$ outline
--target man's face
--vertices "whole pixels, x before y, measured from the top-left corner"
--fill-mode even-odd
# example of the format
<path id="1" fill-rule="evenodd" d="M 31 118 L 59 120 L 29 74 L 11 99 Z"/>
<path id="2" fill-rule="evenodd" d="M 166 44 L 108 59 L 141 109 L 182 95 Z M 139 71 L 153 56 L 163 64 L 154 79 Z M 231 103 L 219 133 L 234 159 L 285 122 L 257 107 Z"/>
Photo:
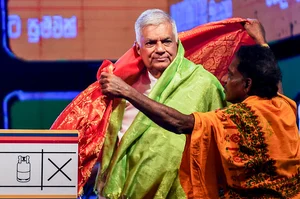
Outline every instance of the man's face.
<path id="1" fill-rule="evenodd" d="M 159 78 L 164 71 L 170 64 L 176 56 L 177 52 L 177 41 L 175 40 L 175 36 L 172 31 L 172 25 L 168 21 L 157 26 L 155 25 L 150 25 L 143 28 L 141 33 L 140 45 L 136 43 L 136 48 L 144 63 L 148 70 L 154 77 Z"/>
<path id="2" fill-rule="evenodd" d="M 242 76 L 242 75 L 237 69 L 237 67 L 239 63 L 239 61 L 237 57 L 234 57 L 234 58 L 230 65 L 228 69 L 227 80 L 224 87 L 226 96 L 226 100 L 232 103 L 238 103 L 243 101 L 248 96 L 247 94 L 250 88 L 250 85 L 247 85 L 246 79 Z"/>

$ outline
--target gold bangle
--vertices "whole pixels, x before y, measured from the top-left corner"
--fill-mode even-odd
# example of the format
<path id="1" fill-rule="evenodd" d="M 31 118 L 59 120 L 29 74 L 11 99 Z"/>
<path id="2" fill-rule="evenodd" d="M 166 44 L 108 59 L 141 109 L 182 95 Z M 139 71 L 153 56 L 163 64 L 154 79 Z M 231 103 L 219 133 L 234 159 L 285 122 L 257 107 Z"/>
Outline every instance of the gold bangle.
<path id="1" fill-rule="evenodd" d="M 269 45 L 266 43 L 260 45 L 263 47 L 265 47 L 269 48 Z"/>

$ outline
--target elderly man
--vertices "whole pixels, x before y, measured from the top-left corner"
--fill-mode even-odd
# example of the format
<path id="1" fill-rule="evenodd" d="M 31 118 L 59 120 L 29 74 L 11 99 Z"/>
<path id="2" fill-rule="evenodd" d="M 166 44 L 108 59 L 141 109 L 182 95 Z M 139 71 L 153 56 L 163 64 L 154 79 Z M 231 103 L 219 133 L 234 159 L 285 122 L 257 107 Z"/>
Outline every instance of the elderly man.
<path id="1" fill-rule="evenodd" d="M 188 198 L 263 198 L 300 198 L 300 144 L 296 120 L 296 109 L 295 102 L 282 95 L 277 93 L 281 75 L 280 70 L 270 49 L 258 45 L 254 46 L 242 46 L 237 53 L 228 70 L 228 77 L 225 87 L 226 99 L 233 104 L 227 108 L 207 113 L 194 112 L 193 114 L 184 114 L 167 106 L 157 103 L 136 91 L 117 77 L 102 72 L 101 79 L 102 90 L 104 94 L 125 98 L 152 120 L 162 127 L 177 134 L 188 134 L 183 158 L 181 163 L 180 180 Z"/>
<path id="2" fill-rule="evenodd" d="M 104 156 L 100 173 L 98 179 L 98 189 L 104 197 L 111 198 L 125 197 L 130 198 L 184 198 L 185 194 L 178 180 L 178 171 L 184 147 L 185 140 L 185 136 L 171 133 L 158 126 L 148 118 L 142 114 L 127 101 L 124 107 L 121 102 L 113 113 L 110 121 L 114 121 L 114 127 L 110 128 L 109 134 L 113 134 L 117 132 L 119 141 L 118 147 L 113 153 L 109 152 L 114 147 L 104 148 Z M 139 92 L 148 96 L 152 99 L 164 104 L 175 108 L 187 114 L 196 111 L 201 112 L 205 112 L 223 107 L 225 103 L 223 92 L 223 88 L 217 79 L 200 65 L 196 65 L 184 57 L 184 50 L 178 38 L 176 25 L 169 15 L 162 11 L 157 9 L 144 11 L 135 22 L 136 40 L 135 48 L 137 52 L 141 57 L 146 68 L 141 76 L 133 85 Z M 107 154 L 112 154 L 111 158 L 107 158 Z"/>

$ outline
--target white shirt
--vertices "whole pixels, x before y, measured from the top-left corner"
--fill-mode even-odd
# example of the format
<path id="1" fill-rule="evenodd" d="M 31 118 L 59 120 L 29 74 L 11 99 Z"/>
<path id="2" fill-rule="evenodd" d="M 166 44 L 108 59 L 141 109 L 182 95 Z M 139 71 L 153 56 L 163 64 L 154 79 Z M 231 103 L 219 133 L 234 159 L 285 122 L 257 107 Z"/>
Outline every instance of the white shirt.
<path id="1" fill-rule="evenodd" d="M 126 101 L 126 105 L 124 114 L 120 131 L 118 133 L 118 138 L 119 142 L 120 142 L 123 136 L 132 123 L 139 111 L 139 110 L 134 107 L 130 102 Z M 148 95 L 154 86 L 157 81 L 157 80 L 152 74 L 148 72 L 148 75 L 141 75 L 140 78 L 131 86 L 134 88 L 141 93 L 142 93 L 147 96 L 149 96 Z"/>

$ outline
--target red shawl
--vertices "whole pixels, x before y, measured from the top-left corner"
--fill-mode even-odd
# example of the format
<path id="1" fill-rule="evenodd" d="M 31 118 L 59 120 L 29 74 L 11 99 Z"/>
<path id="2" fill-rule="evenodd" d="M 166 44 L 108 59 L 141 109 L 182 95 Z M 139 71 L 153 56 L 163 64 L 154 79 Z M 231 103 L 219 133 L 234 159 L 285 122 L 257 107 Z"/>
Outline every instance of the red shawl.
<path id="1" fill-rule="evenodd" d="M 78 192 L 80 196 L 84 186 L 91 173 L 91 171 L 98 159 L 103 145 L 111 111 L 112 111 L 112 100 L 108 99 L 102 94 L 98 81 L 96 81 L 76 97 L 65 109 L 58 117 L 50 129 L 60 129 L 73 130 L 75 129 L 79 131 L 79 160 L 78 183 Z M 224 77 L 227 73 L 227 69 L 232 59 L 234 54 L 241 45 L 245 45 L 254 44 L 254 42 L 248 35 L 241 24 L 247 20 L 236 18 L 225 20 L 202 25 L 188 31 L 180 33 L 179 37 L 185 49 L 185 57 L 197 64 L 202 64 L 206 69 L 212 73 L 224 84 Z M 144 67 L 142 60 L 136 52 L 133 46 L 113 65 L 110 61 L 105 60 L 99 69 L 97 76 L 98 80 L 102 71 L 109 71 L 120 77 L 128 83 L 133 84 Z"/>

